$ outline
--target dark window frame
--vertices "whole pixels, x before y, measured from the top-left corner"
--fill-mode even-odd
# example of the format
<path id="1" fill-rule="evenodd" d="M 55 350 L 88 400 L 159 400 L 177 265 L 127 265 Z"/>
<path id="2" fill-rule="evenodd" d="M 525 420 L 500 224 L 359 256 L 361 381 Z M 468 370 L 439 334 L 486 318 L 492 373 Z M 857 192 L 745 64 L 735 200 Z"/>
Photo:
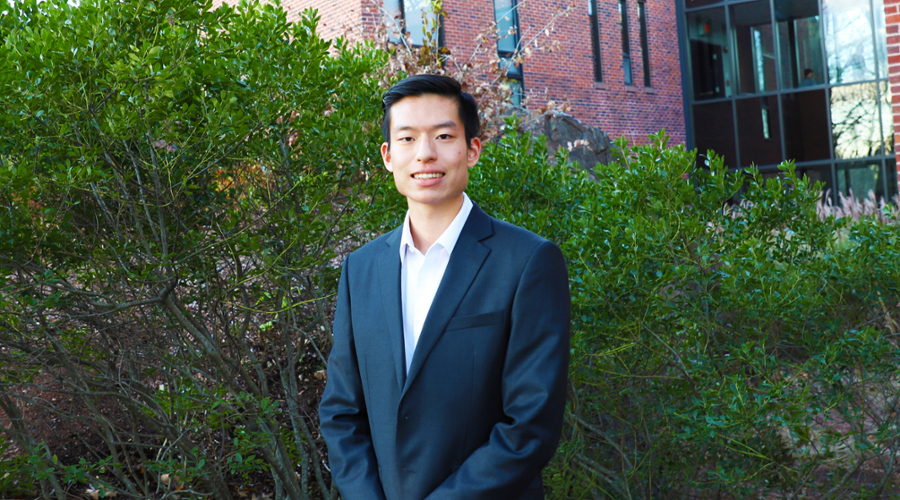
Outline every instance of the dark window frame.
<path id="1" fill-rule="evenodd" d="M 500 49 L 500 43 L 498 39 L 497 55 L 500 59 L 499 63 L 499 67 L 504 69 L 504 77 L 516 88 L 513 91 L 513 101 L 517 106 L 521 105 L 522 100 L 524 96 L 524 71 L 523 64 L 514 62 L 515 52 L 505 51 Z M 514 28 L 514 33 L 505 35 L 514 38 L 514 46 L 518 49 L 520 41 L 520 25 L 518 13 L 519 0 L 511 0 L 512 7 L 509 11 L 510 19 L 510 23 Z M 495 19 L 495 23 L 499 24 L 496 0 L 492 2 L 494 9 Z"/>
<path id="2" fill-rule="evenodd" d="M 875 54 L 874 78 L 852 83 L 832 83 L 828 76 L 833 69 L 828 59 L 827 36 L 822 1 L 815 2 L 817 11 L 810 10 L 796 19 L 816 17 L 820 20 L 803 29 L 812 30 L 801 38 L 810 41 L 808 60 L 820 62 L 822 69 L 812 68 L 825 79 L 807 87 L 799 85 L 799 70 L 809 64 L 792 63 L 788 71 L 786 50 L 797 50 L 790 32 L 779 31 L 779 23 L 793 19 L 780 19 L 776 6 L 785 0 L 767 0 L 774 39 L 776 89 L 754 93 L 754 97 L 765 98 L 777 97 L 775 102 L 770 101 L 768 112 L 762 108 L 751 118 L 769 121 L 769 138 L 763 130 L 757 140 L 781 140 L 782 158 L 794 158 L 799 172 L 815 168 L 819 176 L 831 190 L 831 198 L 835 203 L 840 181 L 858 191 L 872 183 L 857 180 L 857 187 L 847 175 L 847 165 L 862 162 L 878 166 L 877 188 L 887 197 L 898 193 L 896 153 L 889 140 L 895 135 L 885 121 L 875 118 L 888 133 L 881 132 L 885 140 L 883 150 L 860 151 L 845 159 L 836 154 L 834 134 L 835 120 L 831 97 L 835 89 L 849 85 L 868 83 L 878 83 L 877 99 L 880 103 L 890 84 L 888 76 L 879 73 L 879 65 L 886 64 L 884 52 L 879 52 L 878 44 L 884 41 L 876 36 L 878 32 L 874 27 L 871 31 Z M 731 117 L 735 125 L 729 136 L 720 138 L 706 130 L 700 132 L 702 120 L 697 120 L 698 106 L 716 103 L 731 103 L 733 108 L 743 99 L 751 96 L 728 92 L 713 98 L 698 97 L 695 89 L 684 93 L 688 143 L 690 147 L 701 145 L 721 148 L 734 154 L 732 169 L 739 170 L 747 163 L 743 157 L 749 145 L 737 124 L 739 119 L 736 114 Z M 688 56 L 682 63 L 682 82 L 697 81 L 696 65 L 692 64 L 694 58 L 704 56 L 695 52 L 694 20 L 721 9 L 724 16 L 726 48 L 731 49 L 734 42 L 735 18 L 733 7 L 753 3 L 742 0 L 712 1 L 697 0 L 702 4 L 687 9 L 680 1 L 675 7 L 678 11 L 680 44 Z M 736 78 L 736 70 L 730 74 L 726 58 L 719 72 L 720 78 Z M 761 172 L 777 172 L 777 163 L 759 165 Z M 873 15 L 867 21 L 872 25 L 882 22 Z M 879 113 L 889 112 L 889 108 L 876 104 Z M 882 16 L 881 8 L 869 11 Z M 858 154 L 869 155 L 859 158 L 849 158 Z M 782 78 L 786 69 L 791 78 Z M 729 57 L 738 57 L 736 51 Z"/>
<path id="3" fill-rule="evenodd" d="M 632 61 L 630 47 L 628 9 L 627 0 L 619 0 L 618 5 L 619 5 L 623 58 L 623 63 L 624 83 L 628 86 L 633 86 Z"/>
<path id="4" fill-rule="evenodd" d="M 595 82 L 603 83 L 603 76 L 601 52 L 600 40 L 599 17 L 597 9 L 597 0 L 589 0 L 589 20 L 591 27 L 591 33 L 593 57 L 594 77 Z"/>
<path id="5" fill-rule="evenodd" d="M 643 0 L 638 1 L 638 7 L 642 57 L 644 87 L 652 87 L 651 79 L 649 51 L 648 28 L 646 10 L 646 2 Z"/>

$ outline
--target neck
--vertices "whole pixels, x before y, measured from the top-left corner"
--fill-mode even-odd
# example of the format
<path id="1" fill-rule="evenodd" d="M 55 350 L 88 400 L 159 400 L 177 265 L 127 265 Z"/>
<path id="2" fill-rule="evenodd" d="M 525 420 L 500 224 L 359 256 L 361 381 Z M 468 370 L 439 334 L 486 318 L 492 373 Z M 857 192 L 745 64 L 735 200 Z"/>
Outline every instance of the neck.
<path id="1" fill-rule="evenodd" d="M 461 209 L 464 198 L 462 194 L 456 199 L 450 200 L 440 205 L 430 205 L 414 203 L 409 203 L 410 231 L 416 248 L 424 254 L 444 232 L 449 226 Z"/>

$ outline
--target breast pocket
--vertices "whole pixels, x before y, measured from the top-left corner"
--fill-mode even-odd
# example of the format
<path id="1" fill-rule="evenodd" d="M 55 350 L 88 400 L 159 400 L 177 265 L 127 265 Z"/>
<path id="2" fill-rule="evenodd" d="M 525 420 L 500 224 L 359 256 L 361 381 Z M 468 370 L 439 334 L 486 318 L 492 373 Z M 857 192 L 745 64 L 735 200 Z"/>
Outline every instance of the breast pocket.
<path id="1" fill-rule="evenodd" d="M 493 325 L 501 323 L 505 320 L 507 315 L 505 310 L 500 310 L 491 312 L 474 315 L 458 316 L 451 318 L 447 326 L 445 331 L 459 330 L 478 327 Z"/>

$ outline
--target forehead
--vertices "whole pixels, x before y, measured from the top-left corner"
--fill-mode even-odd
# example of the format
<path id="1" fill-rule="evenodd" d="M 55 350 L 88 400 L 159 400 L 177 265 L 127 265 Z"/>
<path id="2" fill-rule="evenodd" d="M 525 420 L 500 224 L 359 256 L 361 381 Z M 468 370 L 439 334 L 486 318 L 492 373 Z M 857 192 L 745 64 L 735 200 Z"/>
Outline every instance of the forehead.
<path id="1" fill-rule="evenodd" d="M 459 106 L 455 98 L 434 94 L 424 94 L 420 96 L 404 97 L 392 105 L 389 112 L 391 129 L 395 130 L 411 128 L 420 129 L 427 129 L 439 126 L 446 126 L 451 122 L 456 126 L 462 126 L 459 114 Z"/>

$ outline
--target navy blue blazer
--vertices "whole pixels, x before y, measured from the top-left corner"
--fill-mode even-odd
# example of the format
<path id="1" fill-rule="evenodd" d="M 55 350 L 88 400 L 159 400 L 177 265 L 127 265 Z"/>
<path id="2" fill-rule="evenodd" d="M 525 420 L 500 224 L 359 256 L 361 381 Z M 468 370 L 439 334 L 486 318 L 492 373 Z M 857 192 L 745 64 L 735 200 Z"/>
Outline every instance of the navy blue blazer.
<path id="1" fill-rule="evenodd" d="M 424 324 L 407 376 L 405 367 L 400 284 L 401 268 L 399 249 L 402 228 L 398 228 L 363 246 L 345 259 L 341 275 L 334 327 L 334 342 L 327 366 L 327 383 L 319 411 L 321 430 L 329 451 L 331 474 L 344 500 L 543 499 L 541 472 L 554 453 L 560 437 L 566 396 L 570 329 L 570 299 L 565 261 L 557 245 L 523 229 L 489 217 L 476 205 L 472 210 L 456 244 Z"/>

